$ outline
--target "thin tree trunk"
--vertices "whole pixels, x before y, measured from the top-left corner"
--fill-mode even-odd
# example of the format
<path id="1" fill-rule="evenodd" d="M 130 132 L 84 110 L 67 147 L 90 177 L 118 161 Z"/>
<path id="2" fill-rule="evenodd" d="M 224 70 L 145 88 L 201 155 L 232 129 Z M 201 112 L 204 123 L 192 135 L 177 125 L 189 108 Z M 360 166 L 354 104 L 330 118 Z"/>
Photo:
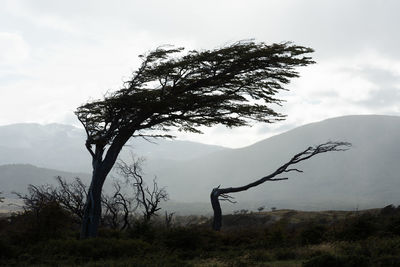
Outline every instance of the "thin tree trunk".
<path id="1" fill-rule="evenodd" d="M 211 202 L 214 213 L 213 221 L 213 225 L 212 226 L 214 230 L 218 231 L 221 229 L 222 223 L 222 212 L 219 200 L 220 193 L 218 188 L 214 188 L 211 193 L 210 198 L 211 198 Z"/>
<path id="2" fill-rule="evenodd" d="M 93 171 L 92 180 L 89 189 L 84 211 L 84 214 L 82 222 L 80 238 L 83 239 L 97 236 L 97 232 L 101 216 L 101 195 L 103 184 L 105 179 L 102 174 L 98 171 Z"/>

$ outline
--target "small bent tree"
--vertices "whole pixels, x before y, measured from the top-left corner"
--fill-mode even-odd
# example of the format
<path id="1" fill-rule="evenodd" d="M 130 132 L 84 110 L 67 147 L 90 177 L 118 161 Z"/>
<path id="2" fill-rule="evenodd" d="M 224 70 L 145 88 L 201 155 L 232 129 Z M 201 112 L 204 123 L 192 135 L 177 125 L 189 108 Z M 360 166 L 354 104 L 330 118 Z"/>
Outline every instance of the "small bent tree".
<path id="1" fill-rule="evenodd" d="M 56 180 L 59 186 L 52 191 L 56 198 L 56 199 L 62 206 L 64 208 L 76 216 L 77 220 L 80 222 L 82 221 L 84 212 L 84 206 L 87 195 L 87 184 L 86 186 L 78 176 L 70 183 L 65 179 L 60 176 L 56 176 Z"/>
<path id="2" fill-rule="evenodd" d="M 161 209 L 160 204 L 163 201 L 168 201 L 168 193 L 164 187 L 160 188 L 156 181 L 156 176 L 153 180 L 152 186 L 150 187 L 144 182 L 142 169 L 140 164 L 143 162 L 143 158 L 136 159 L 132 156 L 133 163 L 129 164 L 121 160 L 117 165 L 118 172 L 125 178 L 127 184 L 129 183 L 133 188 L 136 192 L 135 196 L 135 200 L 140 208 L 142 208 L 143 218 L 143 223 L 149 223 L 151 218 L 157 214 L 156 212 Z"/>
<path id="3" fill-rule="evenodd" d="M 133 213 L 137 208 L 139 204 L 134 197 L 130 196 L 122 191 L 122 185 L 120 181 L 117 180 L 113 182 L 114 192 L 110 195 L 102 195 L 102 203 L 105 211 L 102 217 L 102 224 L 108 226 L 113 229 L 125 230 L 130 228 L 130 218 Z"/>
<path id="4" fill-rule="evenodd" d="M 27 189 L 28 193 L 27 194 L 23 194 L 16 192 L 12 192 L 24 202 L 23 208 L 25 212 L 30 212 L 36 214 L 41 213 L 43 209 L 47 208 L 49 206 L 57 206 L 69 214 L 76 223 L 80 223 L 83 217 L 84 205 L 86 197 L 87 186 L 82 182 L 80 178 L 76 177 L 73 182 L 68 182 L 60 176 L 55 177 L 58 184 L 58 187 L 48 184 L 38 186 L 30 184 Z"/>
<path id="5" fill-rule="evenodd" d="M 38 186 L 32 185 L 28 185 L 28 194 L 23 194 L 16 192 L 12 192 L 24 202 L 23 208 L 26 214 L 28 212 L 38 217 L 42 212 L 50 207 L 60 207 L 76 224 L 81 223 L 84 212 L 84 204 L 86 200 L 88 186 L 86 186 L 78 176 L 70 182 L 60 176 L 55 177 L 58 186 L 47 184 Z M 114 189 L 110 195 L 102 195 L 102 206 L 105 211 L 101 219 L 103 226 L 114 229 L 123 230 L 130 227 L 130 220 L 133 213 L 136 209 L 138 205 L 135 198 L 132 193 L 122 190 L 123 185 L 117 180 L 113 183 Z M 50 214 L 49 216 L 54 216 Z"/>
<path id="6" fill-rule="evenodd" d="M 254 121 L 269 123 L 285 119 L 282 115 L 272 109 L 271 104 L 280 105 L 282 101 L 274 96 L 281 90 L 286 90 L 285 85 L 289 83 L 291 78 L 300 76 L 294 68 L 314 63 L 306 54 L 313 52 L 311 48 L 294 45 L 290 43 L 282 43 L 269 45 L 252 41 L 242 41 L 218 49 L 199 51 L 193 50 L 183 55 L 183 48 L 160 47 L 142 56 L 142 63 L 131 79 L 124 83 L 123 89 L 107 94 L 104 99 L 91 101 L 77 108 L 75 113 L 87 132 L 86 147 L 92 157 L 92 178 L 88 194 L 81 231 L 81 238 L 96 237 L 101 213 L 101 195 L 104 182 L 116 161 L 121 149 L 131 137 L 145 136 L 172 137 L 161 133 L 172 129 L 200 133 L 199 126 L 211 126 L 219 124 L 229 127 L 245 126 Z"/>
<path id="7" fill-rule="evenodd" d="M 214 211 L 213 224 L 212 226 L 214 230 L 219 231 L 222 225 L 222 212 L 219 200 L 235 203 L 234 198 L 228 194 L 238 192 L 245 191 L 251 188 L 259 185 L 267 181 L 275 181 L 286 180 L 289 178 L 274 178 L 282 173 L 295 172 L 302 172 L 301 170 L 293 167 L 293 165 L 317 155 L 322 153 L 334 151 L 345 151 L 352 145 L 347 142 L 331 142 L 331 141 L 313 147 L 309 147 L 303 151 L 295 155 L 286 163 L 281 166 L 276 170 L 272 173 L 244 186 L 237 187 L 221 188 L 219 186 L 213 189 L 210 196 L 213 210 Z"/>

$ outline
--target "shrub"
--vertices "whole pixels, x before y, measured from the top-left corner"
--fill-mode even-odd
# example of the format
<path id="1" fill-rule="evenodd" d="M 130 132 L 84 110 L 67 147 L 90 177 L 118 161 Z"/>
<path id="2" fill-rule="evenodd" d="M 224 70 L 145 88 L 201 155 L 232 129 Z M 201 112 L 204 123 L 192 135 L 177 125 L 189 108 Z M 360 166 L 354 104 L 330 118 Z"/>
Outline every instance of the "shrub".
<path id="1" fill-rule="evenodd" d="M 371 236 L 377 232 L 378 228 L 376 222 L 376 217 L 372 215 L 368 214 L 364 214 L 353 219 L 346 222 L 343 226 L 342 231 L 339 232 L 338 235 L 341 239 L 354 241 L 359 240 L 365 239 Z"/>
<path id="2" fill-rule="evenodd" d="M 396 214 L 399 210 L 392 204 L 391 205 L 385 206 L 385 207 L 381 209 L 380 214 L 386 216 L 388 216 Z"/>
<path id="3" fill-rule="evenodd" d="M 278 249 L 275 251 L 275 255 L 274 255 L 277 260 L 289 260 L 296 259 L 297 255 L 294 249 L 284 248 L 280 248 L 282 249 Z"/>
<path id="4" fill-rule="evenodd" d="M 319 244 L 323 242 L 324 240 L 324 235 L 328 229 L 324 226 L 320 225 L 312 225 L 302 230 L 300 237 L 300 241 L 302 245 L 310 245 Z"/>
<path id="5" fill-rule="evenodd" d="M 400 256 L 388 255 L 384 255 L 374 260 L 374 266 L 383 267 L 396 267 L 400 266 Z"/>
<path id="6" fill-rule="evenodd" d="M 36 212 L 28 210 L 20 214 L 16 214 L 9 218 L 9 223 L 6 227 L 7 231 L 6 235 L 10 243 L 20 246 L 25 246 L 36 242 L 53 238 L 59 238 L 64 237 L 70 233 L 72 223 L 72 219 L 69 213 L 67 212 L 55 202 L 48 202 L 41 207 L 40 212 Z"/>
<path id="7" fill-rule="evenodd" d="M 369 257 L 362 255 L 357 255 L 355 254 L 344 258 L 346 261 L 346 265 L 344 266 L 353 267 L 366 267 L 371 266 L 371 263 Z"/>
<path id="8" fill-rule="evenodd" d="M 139 255 L 143 255 L 150 249 L 150 245 L 144 241 L 131 239 L 120 239 L 110 238 L 106 239 L 102 238 L 91 238 L 93 239 L 81 240 L 70 239 L 62 240 L 50 240 L 45 242 L 39 243 L 31 248 L 29 252 L 32 255 L 39 255 L 43 258 L 66 258 L 66 257 L 82 259 L 83 260 L 94 260 L 125 257 L 130 257 Z"/>
<path id="9" fill-rule="evenodd" d="M 265 250 L 255 250 L 257 251 L 253 251 L 250 256 L 250 259 L 257 262 L 263 262 L 270 261 L 274 258 L 273 257 L 270 252 L 269 252 Z"/>
<path id="10" fill-rule="evenodd" d="M 9 244 L 1 237 L 0 238 L 0 259 L 6 259 L 15 257 L 17 253 L 15 247 L 14 247 Z"/>
<path id="11" fill-rule="evenodd" d="M 147 222 L 143 222 L 142 220 L 138 220 L 136 221 L 135 221 L 133 226 L 132 228 L 128 230 L 128 236 L 131 238 L 141 239 L 150 242 L 154 241 L 154 240 L 156 236 L 156 230 L 151 223 Z"/>
<path id="12" fill-rule="evenodd" d="M 278 247 L 287 246 L 288 244 L 288 235 L 286 230 L 281 225 L 277 225 L 266 229 L 265 232 L 265 242 L 267 247 Z"/>
<path id="13" fill-rule="evenodd" d="M 177 228 L 172 228 L 165 232 L 163 239 L 163 241 L 167 248 L 173 249 L 190 250 L 194 250 L 202 246 L 202 242 L 201 237 L 199 232 L 193 228 L 187 228 L 179 227 Z"/>
<path id="14" fill-rule="evenodd" d="M 346 262 L 343 258 L 332 256 L 334 255 L 328 254 L 322 254 L 317 256 L 316 256 L 303 263 L 302 267 L 330 267 L 345 266 Z"/>

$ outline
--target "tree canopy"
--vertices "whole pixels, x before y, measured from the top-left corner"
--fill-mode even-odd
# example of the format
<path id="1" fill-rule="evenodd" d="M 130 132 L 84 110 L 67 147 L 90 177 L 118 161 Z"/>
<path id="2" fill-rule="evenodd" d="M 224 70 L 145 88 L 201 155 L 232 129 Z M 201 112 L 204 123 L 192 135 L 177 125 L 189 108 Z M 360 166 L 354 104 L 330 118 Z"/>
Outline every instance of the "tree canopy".
<path id="1" fill-rule="evenodd" d="M 270 104 L 280 105 L 282 101 L 274 96 L 281 90 L 286 90 L 284 86 L 289 83 L 291 78 L 299 77 L 295 67 L 314 63 L 310 57 L 303 55 L 314 51 L 312 49 L 287 43 L 274 44 L 270 45 L 248 41 L 242 41 L 219 49 L 199 51 L 194 50 L 190 51 L 185 55 L 181 55 L 184 49 L 167 46 L 161 47 L 140 56 L 143 61 L 140 67 L 129 81 L 126 81 L 123 88 L 106 96 L 103 100 L 96 100 L 83 105 L 77 109 L 76 114 L 86 129 L 88 136 L 87 145 L 110 144 L 117 135 L 127 131 L 131 133 L 138 131 L 160 130 L 167 131 L 174 127 L 180 130 L 200 133 L 198 126 L 211 126 L 215 124 L 220 124 L 232 127 L 248 125 L 250 121 L 271 122 L 285 118 L 284 116 L 274 111 Z"/>

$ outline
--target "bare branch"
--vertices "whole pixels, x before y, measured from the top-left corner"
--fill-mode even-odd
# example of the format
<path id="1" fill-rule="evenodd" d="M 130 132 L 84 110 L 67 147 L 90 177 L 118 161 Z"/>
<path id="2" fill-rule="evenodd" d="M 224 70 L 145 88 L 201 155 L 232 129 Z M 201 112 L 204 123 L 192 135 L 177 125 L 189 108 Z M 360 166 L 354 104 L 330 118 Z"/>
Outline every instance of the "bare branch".
<path id="1" fill-rule="evenodd" d="M 161 201 L 168 201 L 168 194 L 164 188 L 159 188 L 156 180 L 156 176 L 153 180 L 151 188 L 145 184 L 142 173 L 141 164 L 143 162 L 143 158 L 136 159 L 131 153 L 132 159 L 132 163 L 128 164 L 121 160 L 117 163 L 117 168 L 119 172 L 124 178 L 133 187 L 136 192 L 135 198 L 137 202 L 142 209 L 143 217 L 145 222 L 149 222 L 152 216 L 157 216 L 156 212 L 161 209 L 159 205 Z"/>
<path id="2" fill-rule="evenodd" d="M 235 200 L 235 198 L 227 194 L 222 194 L 219 196 L 219 200 L 223 201 L 227 201 L 234 204 L 238 202 L 233 200 L 234 198 Z"/>
<path id="3" fill-rule="evenodd" d="M 214 212 L 214 216 L 213 227 L 215 230 L 219 230 L 221 226 L 222 214 L 221 208 L 219 200 L 231 202 L 232 197 L 227 194 L 238 192 L 245 191 L 251 188 L 259 185 L 267 181 L 276 181 L 287 180 L 287 177 L 283 178 L 274 178 L 280 174 L 291 172 L 297 172 L 302 173 L 303 171 L 297 168 L 293 168 L 292 166 L 300 162 L 322 153 L 340 151 L 344 151 L 348 150 L 351 146 L 351 144 L 347 142 L 339 142 L 330 141 L 313 147 L 311 146 L 299 153 L 295 155 L 286 163 L 281 166 L 276 170 L 272 173 L 244 186 L 238 187 L 220 188 L 220 186 L 213 189 L 211 193 L 211 202 Z"/>

